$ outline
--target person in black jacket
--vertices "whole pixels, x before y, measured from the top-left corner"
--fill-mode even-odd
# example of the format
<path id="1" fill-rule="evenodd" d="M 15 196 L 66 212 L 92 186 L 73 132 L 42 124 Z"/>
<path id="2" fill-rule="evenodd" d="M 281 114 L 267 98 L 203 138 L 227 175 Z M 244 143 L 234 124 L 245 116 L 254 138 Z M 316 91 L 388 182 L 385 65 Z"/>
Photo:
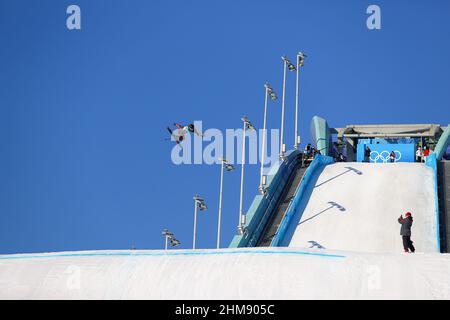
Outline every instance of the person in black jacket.
<path id="1" fill-rule="evenodd" d="M 367 146 L 366 146 L 364 154 L 364 162 L 370 162 L 371 149 Z"/>
<path id="2" fill-rule="evenodd" d="M 396 154 L 393 150 L 390 154 L 390 162 L 393 163 L 396 161 Z"/>
<path id="3" fill-rule="evenodd" d="M 411 228 L 413 223 L 413 219 L 411 214 L 412 213 L 408 212 L 405 214 L 405 218 L 401 215 L 398 220 L 398 221 L 401 225 L 401 229 L 400 234 L 402 236 L 404 251 L 408 253 L 410 249 L 410 252 L 414 253 L 415 249 L 411 240 Z"/>

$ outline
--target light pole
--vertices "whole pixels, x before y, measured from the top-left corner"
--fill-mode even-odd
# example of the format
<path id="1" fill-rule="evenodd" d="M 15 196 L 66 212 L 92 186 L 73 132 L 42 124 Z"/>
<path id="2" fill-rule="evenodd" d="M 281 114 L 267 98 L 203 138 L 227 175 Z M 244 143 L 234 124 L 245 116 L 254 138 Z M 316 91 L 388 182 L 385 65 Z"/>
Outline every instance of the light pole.
<path id="1" fill-rule="evenodd" d="M 295 71 L 296 67 L 290 62 L 287 56 L 282 56 L 282 59 L 284 63 L 283 82 L 282 103 L 282 110 L 281 123 L 280 144 L 280 152 L 279 156 L 280 160 L 284 159 L 284 152 L 285 154 L 284 145 L 284 125 L 285 103 L 286 82 L 286 78 L 287 68 L 291 71 Z"/>
<path id="2" fill-rule="evenodd" d="M 299 93 L 299 71 L 300 67 L 303 67 L 304 63 L 304 59 L 306 56 L 303 52 L 299 52 L 297 55 L 297 59 L 296 78 L 296 100 L 295 121 L 295 138 L 294 149 L 298 149 L 298 146 L 300 142 L 299 140 L 298 129 L 298 115 L 299 97 L 298 99 Z"/>
<path id="3" fill-rule="evenodd" d="M 265 104 L 264 111 L 263 132 L 261 152 L 261 162 L 260 183 L 259 190 L 263 195 L 264 193 L 265 188 L 264 175 L 264 170 L 265 152 L 267 131 L 266 126 L 267 115 L 268 97 L 270 96 L 271 100 L 275 101 L 277 98 L 276 94 L 268 83 L 264 84 L 265 90 Z"/>
<path id="4" fill-rule="evenodd" d="M 165 250 L 168 250 L 168 242 L 170 239 L 171 245 L 173 247 L 180 245 L 180 241 L 174 238 L 174 234 L 170 231 L 168 229 L 164 229 L 162 233 L 162 234 L 165 238 Z"/>
<path id="5" fill-rule="evenodd" d="M 246 135 L 246 131 L 247 129 L 251 130 L 255 130 L 255 129 L 251 123 L 245 115 L 241 120 L 243 121 L 243 132 L 242 153 L 242 157 L 241 176 L 240 197 L 239 221 L 238 227 L 238 231 L 240 235 L 243 235 L 245 230 L 244 231 L 245 221 L 245 216 L 243 210 L 243 199 L 244 177 L 244 173 L 245 153 Z"/>
<path id="6" fill-rule="evenodd" d="M 201 210 L 199 211 L 207 210 L 207 206 L 205 203 L 203 198 L 202 198 L 198 195 L 197 195 L 193 197 L 195 206 L 194 213 L 194 220 L 193 239 L 193 250 L 197 249 L 196 248 L 196 237 L 197 219 L 197 212 L 199 208 Z"/>
<path id="7" fill-rule="evenodd" d="M 221 171 L 220 184 L 219 203 L 218 222 L 217 243 L 217 249 L 221 248 L 220 247 L 220 238 L 221 226 L 222 206 L 223 186 L 223 180 L 224 172 L 225 168 L 229 172 L 234 170 L 235 169 L 233 165 L 228 163 L 226 159 L 222 158 L 220 158 L 221 162 Z"/>

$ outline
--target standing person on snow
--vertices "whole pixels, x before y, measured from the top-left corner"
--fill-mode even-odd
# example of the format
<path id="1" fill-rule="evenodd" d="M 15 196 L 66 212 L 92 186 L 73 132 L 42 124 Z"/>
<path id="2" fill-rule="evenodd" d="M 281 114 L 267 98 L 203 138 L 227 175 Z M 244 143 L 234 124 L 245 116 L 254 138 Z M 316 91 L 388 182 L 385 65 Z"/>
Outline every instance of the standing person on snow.
<path id="1" fill-rule="evenodd" d="M 404 219 L 402 215 L 398 218 L 398 221 L 401 225 L 401 229 L 400 234 L 402 237 L 403 244 L 404 250 L 407 254 L 409 251 L 414 254 L 415 250 L 415 249 L 411 240 L 411 228 L 413 223 L 413 219 L 411 213 L 407 212 Z"/>

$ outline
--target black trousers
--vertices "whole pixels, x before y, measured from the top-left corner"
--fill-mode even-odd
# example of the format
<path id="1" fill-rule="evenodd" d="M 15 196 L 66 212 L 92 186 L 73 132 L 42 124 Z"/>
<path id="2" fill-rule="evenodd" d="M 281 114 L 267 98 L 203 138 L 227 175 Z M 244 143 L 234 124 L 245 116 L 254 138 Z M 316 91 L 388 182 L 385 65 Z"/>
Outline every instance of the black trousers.
<path id="1" fill-rule="evenodd" d="M 411 252 L 415 252 L 415 247 L 414 249 L 413 242 L 411 240 L 410 236 L 402 236 L 404 250 L 407 251 L 408 251 L 408 248 Z"/>

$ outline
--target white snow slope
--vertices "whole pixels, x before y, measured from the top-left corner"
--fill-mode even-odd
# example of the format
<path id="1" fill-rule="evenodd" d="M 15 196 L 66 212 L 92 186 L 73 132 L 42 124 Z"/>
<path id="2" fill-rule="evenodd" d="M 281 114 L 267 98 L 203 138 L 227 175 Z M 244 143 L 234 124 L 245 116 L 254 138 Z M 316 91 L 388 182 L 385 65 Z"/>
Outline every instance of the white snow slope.
<path id="1" fill-rule="evenodd" d="M 398 253 L 403 251 L 402 240 L 400 234 L 400 225 L 397 220 L 400 215 L 410 211 L 413 216 L 412 239 L 418 252 L 438 252 L 437 235 L 437 220 L 435 198 L 434 175 L 431 169 L 422 164 L 414 163 L 375 164 L 361 163 L 336 163 L 325 167 L 323 171 L 317 172 L 308 188 L 309 197 L 304 197 L 299 207 L 304 210 L 300 221 L 294 221 L 297 225 L 289 247 L 323 247 L 329 249 L 386 253 Z"/>
<path id="2" fill-rule="evenodd" d="M 0 299 L 450 299 L 450 254 L 437 254 L 435 193 L 432 170 L 420 164 L 384 164 L 339 163 L 328 166 L 317 174 L 317 182 L 309 188 L 310 195 L 303 198 L 304 215 L 293 226 L 293 236 L 289 248 L 247 248 L 214 250 L 124 251 L 97 251 L 38 254 L 0 255 Z M 418 254 L 403 254 L 397 217 L 406 211 L 411 211 L 414 217 L 413 236 Z"/>
<path id="3" fill-rule="evenodd" d="M 167 253 L 160 251 L 98 251 L 35 255 L 16 255 L 0 256 L 0 299 L 420 299 L 450 299 L 450 255 L 426 254 L 373 254 L 322 250 L 283 248 L 242 248 L 233 249 L 188 251 L 172 250 Z"/>

